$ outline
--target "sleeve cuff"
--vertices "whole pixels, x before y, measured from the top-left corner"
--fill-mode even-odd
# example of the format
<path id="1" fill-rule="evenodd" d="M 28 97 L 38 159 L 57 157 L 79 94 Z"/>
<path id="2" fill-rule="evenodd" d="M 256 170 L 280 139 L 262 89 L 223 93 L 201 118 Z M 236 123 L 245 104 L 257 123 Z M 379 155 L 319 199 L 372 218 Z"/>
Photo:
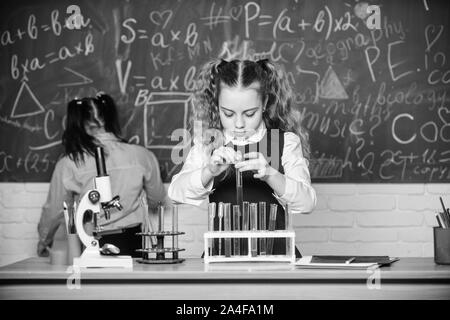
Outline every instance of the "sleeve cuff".
<path id="1" fill-rule="evenodd" d="M 286 203 L 290 203 L 294 201 L 296 196 L 297 192 L 298 183 L 295 181 L 287 177 L 286 178 L 285 191 L 283 195 L 277 197 L 283 202 Z"/>
<path id="2" fill-rule="evenodd" d="M 190 178 L 190 182 L 192 189 L 194 193 L 202 196 L 207 195 L 211 192 L 213 184 L 213 179 L 205 188 L 202 183 L 201 178 L 202 169 L 198 169 L 198 170 L 193 171 Z"/>

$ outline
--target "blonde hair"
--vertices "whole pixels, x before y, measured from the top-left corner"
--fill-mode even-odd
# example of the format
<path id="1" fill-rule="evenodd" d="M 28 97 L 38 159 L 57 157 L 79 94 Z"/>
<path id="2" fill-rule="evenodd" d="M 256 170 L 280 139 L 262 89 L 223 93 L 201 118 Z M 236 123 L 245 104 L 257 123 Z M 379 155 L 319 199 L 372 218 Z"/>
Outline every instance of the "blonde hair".
<path id="1" fill-rule="evenodd" d="M 285 72 L 281 66 L 274 64 L 267 59 L 255 61 L 239 60 L 226 61 L 222 59 L 214 59 L 203 65 L 197 79 L 194 100 L 194 109 L 191 118 L 191 129 L 195 121 L 200 121 L 202 125 L 202 133 L 208 132 L 208 129 L 223 129 L 220 119 L 219 113 L 218 98 L 220 94 L 221 84 L 230 87 L 247 87 L 256 82 L 260 82 L 259 91 L 263 103 L 267 98 L 267 103 L 263 112 L 263 120 L 267 129 L 278 129 L 297 134 L 300 138 L 303 155 L 308 160 L 310 156 L 309 134 L 301 125 L 300 112 L 292 108 L 293 93 Z"/>

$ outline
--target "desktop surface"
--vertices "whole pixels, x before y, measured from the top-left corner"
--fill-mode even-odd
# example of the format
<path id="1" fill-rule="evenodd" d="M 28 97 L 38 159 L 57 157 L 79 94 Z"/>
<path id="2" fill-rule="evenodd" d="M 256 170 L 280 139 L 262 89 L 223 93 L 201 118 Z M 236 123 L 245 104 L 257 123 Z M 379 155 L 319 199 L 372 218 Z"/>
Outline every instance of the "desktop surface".
<path id="1" fill-rule="evenodd" d="M 0 268 L 0 299 L 86 299 L 90 297 L 94 299 L 271 299 L 450 299 L 450 265 L 437 265 L 432 258 L 403 258 L 389 266 L 368 270 L 302 269 L 288 263 L 215 263 L 205 264 L 202 259 L 186 259 L 182 264 L 167 264 L 151 265 L 134 262 L 133 269 L 82 269 L 80 273 L 74 273 L 72 267 L 51 265 L 47 258 L 31 258 Z M 80 289 L 69 289 L 70 283 L 74 284 L 77 279 Z"/>

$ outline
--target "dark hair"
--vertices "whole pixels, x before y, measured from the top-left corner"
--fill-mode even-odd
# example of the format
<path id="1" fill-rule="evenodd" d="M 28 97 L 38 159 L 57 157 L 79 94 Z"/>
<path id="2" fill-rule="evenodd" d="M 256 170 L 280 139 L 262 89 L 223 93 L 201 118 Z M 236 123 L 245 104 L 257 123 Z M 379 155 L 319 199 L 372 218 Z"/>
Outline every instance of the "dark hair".
<path id="1" fill-rule="evenodd" d="M 94 156 L 96 147 L 101 144 L 97 139 L 86 132 L 85 127 L 85 122 L 93 122 L 99 126 L 103 126 L 106 132 L 110 132 L 120 139 L 121 130 L 119 124 L 117 108 L 115 102 L 109 95 L 103 93 L 99 93 L 94 97 L 88 97 L 80 99 L 75 99 L 69 102 L 67 106 L 67 115 L 66 128 L 62 137 L 62 143 L 65 149 L 65 155 L 77 163 L 84 162 L 84 157 L 85 153 Z"/>
<path id="2" fill-rule="evenodd" d="M 300 138 L 302 146 L 303 156 L 308 159 L 310 155 L 309 137 L 307 132 L 301 125 L 300 112 L 293 107 L 293 92 L 288 80 L 286 73 L 282 67 L 273 63 L 266 59 L 256 61 L 244 60 L 236 60 L 228 61 L 221 59 L 215 59 L 206 63 L 200 71 L 195 94 L 195 100 L 193 116 L 191 121 L 201 121 L 204 128 L 203 133 L 209 128 L 223 129 L 220 121 L 218 101 L 222 84 L 231 87 L 241 87 L 245 88 L 256 82 L 260 84 L 259 92 L 262 102 L 268 102 L 263 107 L 263 121 L 268 129 L 280 129 L 297 134 Z"/>

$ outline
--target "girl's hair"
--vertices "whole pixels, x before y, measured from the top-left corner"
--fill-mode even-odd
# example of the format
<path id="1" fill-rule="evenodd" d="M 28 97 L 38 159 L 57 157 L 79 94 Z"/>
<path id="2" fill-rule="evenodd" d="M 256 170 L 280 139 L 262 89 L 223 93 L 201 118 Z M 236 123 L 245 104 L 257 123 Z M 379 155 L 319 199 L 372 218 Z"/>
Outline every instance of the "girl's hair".
<path id="1" fill-rule="evenodd" d="M 222 83 L 229 87 L 241 87 L 245 88 L 256 82 L 260 84 L 259 92 L 263 103 L 267 100 L 267 104 L 263 108 L 263 120 L 268 130 L 273 129 L 279 129 L 297 134 L 300 138 L 303 156 L 309 160 L 310 154 L 309 137 L 307 132 L 301 125 L 300 112 L 292 107 L 293 99 L 293 93 L 285 72 L 279 65 L 275 65 L 267 59 L 257 61 L 239 60 L 226 61 L 222 59 L 216 59 L 206 63 L 200 71 L 197 83 L 194 100 L 195 100 L 193 114 L 191 118 L 191 127 L 194 121 L 200 121 L 204 132 L 211 128 L 222 130 L 221 120 L 220 122 L 218 100 Z"/>
<path id="2" fill-rule="evenodd" d="M 77 163 L 84 162 L 84 157 L 85 153 L 94 156 L 96 147 L 102 144 L 94 137 L 88 134 L 85 129 L 85 124 L 89 122 L 104 127 L 105 131 L 113 134 L 118 138 L 122 140 L 120 137 L 121 131 L 119 123 L 117 109 L 114 100 L 108 95 L 100 92 L 94 97 L 88 97 L 80 99 L 75 99 L 69 102 L 67 108 L 67 115 L 66 128 L 62 137 L 62 142 L 65 149 L 65 155 Z"/>

